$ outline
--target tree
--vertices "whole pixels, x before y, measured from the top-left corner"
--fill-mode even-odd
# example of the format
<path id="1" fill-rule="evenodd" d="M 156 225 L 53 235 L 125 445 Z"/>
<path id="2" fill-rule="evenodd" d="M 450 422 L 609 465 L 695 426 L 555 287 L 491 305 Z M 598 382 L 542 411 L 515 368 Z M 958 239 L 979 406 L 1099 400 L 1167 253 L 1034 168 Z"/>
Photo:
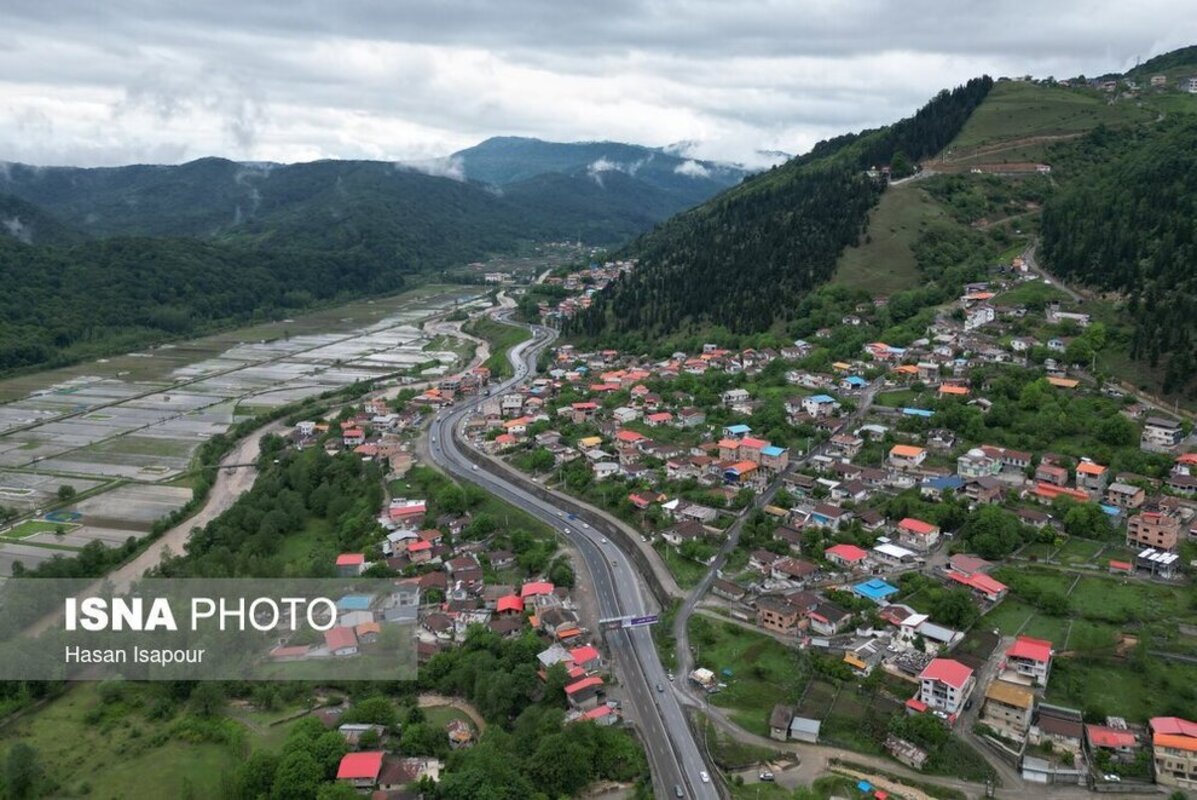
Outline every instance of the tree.
<path id="1" fill-rule="evenodd" d="M 951 627 L 963 629 L 972 625 L 979 616 L 979 612 L 972 600 L 969 591 L 963 588 L 956 588 L 943 593 L 931 605 L 931 615 L 940 623 Z"/>
<path id="2" fill-rule="evenodd" d="M 64 484 L 58 487 L 56 494 L 58 499 L 65 502 L 71 500 L 76 494 L 76 490 L 72 485 Z"/>
<path id="3" fill-rule="evenodd" d="M 36 796 L 36 789 L 41 781 L 43 773 L 38 753 L 32 746 L 18 740 L 11 746 L 5 759 L 4 780 L 5 796 L 14 800 L 21 800 Z"/>
<path id="4" fill-rule="evenodd" d="M 199 716 L 210 717 L 216 716 L 224 707 L 226 699 L 222 685 L 214 681 L 202 681 L 191 694 L 189 703 L 193 711 Z"/>
<path id="5" fill-rule="evenodd" d="M 324 771 L 314 756 L 306 750 L 301 749 L 285 754 L 280 761 L 273 782 L 271 796 L 272 800 L 310 800 L 315 795 L 324 779 Z"/>

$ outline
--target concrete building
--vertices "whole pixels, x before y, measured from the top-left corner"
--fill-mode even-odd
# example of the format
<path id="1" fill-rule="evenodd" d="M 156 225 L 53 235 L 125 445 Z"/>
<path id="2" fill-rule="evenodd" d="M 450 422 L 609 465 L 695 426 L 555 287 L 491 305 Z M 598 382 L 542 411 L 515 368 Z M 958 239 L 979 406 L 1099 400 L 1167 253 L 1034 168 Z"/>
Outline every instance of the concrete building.
<path id="1" fill-rule="evenodd" d="M 1145 510 L 1129 519 L 1127 529 L 1127 546 L 1135 545 L 1171 552 L 1175 551 L 1178 545 L 1181 526 L 1179 516 L 1175 511 L 1158 508 L 1149 510 Z"/>
<path id="2" fill-rule="evenodd" d="M 1027 735 L 1031 725 L 1035 700 L 1033 692 L 1026 687 L 1000 680 L 995 680 L 988 687 L 985 694 L 985 702 L 979 721 L 994 728 L 1000 733 L 1016 740 L 1023 740 Z"/>
<path id="3" fill-rule="evenodd" d="M 919 676 L 920 689 L 919 700 L 930 708 L 942 711 L 948 714 L 956 714 L 961 710 L 975 685 L 974 671 L 955 659 L 937 658 L 932 660 Z"/>

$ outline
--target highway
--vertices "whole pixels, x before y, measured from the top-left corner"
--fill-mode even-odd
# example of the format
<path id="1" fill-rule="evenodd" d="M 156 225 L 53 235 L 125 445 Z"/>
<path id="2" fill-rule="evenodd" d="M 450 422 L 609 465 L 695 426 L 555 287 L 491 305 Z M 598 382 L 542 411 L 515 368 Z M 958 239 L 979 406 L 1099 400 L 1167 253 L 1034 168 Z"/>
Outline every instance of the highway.
<path id="1" fill-rule="evenodd" d="M 646 598 L 639 577 L 628 555 L 600 532 L 607 526 L 603 520 L 582 515 L 572 517 L 552 503 L 523 488 L 477 454 L 467 454 L 459 438 L 462 421 L 487 398 L 479 395 L 437 415 L 429 429 L 429 451 L 433 461 L 452 476 L 472 483 L 517 506 L 560 531 L 580 552 L 603 618 L 644 615 L 658 611 L 651 598 Z M 714 770 L 706 763 L 661 663 L 648 627 L 606 631 L 604 636 L 611 661 L 616 665 L 627 697 L 623 712 L 637 723 L 648 757 L 656 797 L 673 798 L 680 787 L 682 797 L 708 799 L 721 797 Z M 508 380 L 491 388 L 489 393 L 497 397 L 534 375 L 537 355 L 557 337 L 554 330 L 533 325 L 534 338 L 513 348 L 509 355 L 516 374 Z M 701 779 L 704 772 L 710 776 L 710 782 Z"/>

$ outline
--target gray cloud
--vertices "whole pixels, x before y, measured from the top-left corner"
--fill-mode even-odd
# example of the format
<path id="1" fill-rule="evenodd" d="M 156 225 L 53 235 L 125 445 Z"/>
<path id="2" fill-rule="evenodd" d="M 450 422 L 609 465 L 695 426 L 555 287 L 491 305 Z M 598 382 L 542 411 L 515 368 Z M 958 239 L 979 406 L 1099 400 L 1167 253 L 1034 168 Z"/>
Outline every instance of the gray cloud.
<path id="1" fill-rule="evenodd" d="M 50 4 L 16 0 L 6 5 L 4 31 L 0 33 L 0 159 L 53 163 L 109 164 L 130 161 L 174 161 L 212 154 L 247 160 L 299 160 L 328 157 L 367 158 L 424 164 L 493 134 L 512 134 L 564 140 L 613 139 L 656 145 L 691 139 L 693 157 L 751 160 L 758 150 L 804 151 L 821 138 L 894 120 L 913 111 L 937 90 L 979 74 L 1094 75 L 1197 40 L 1197 20 L 1179 0 L 1063 0 L 1057 2 L 890 0 L 764 0 L 748 4 L 708 0 L 616 0 L 600 4 L 574 4 L 545 0 L 440 0 L 433 2 L 208 0 L 202 3 L 164 4 L 138 0 L 63 0 Z"/>

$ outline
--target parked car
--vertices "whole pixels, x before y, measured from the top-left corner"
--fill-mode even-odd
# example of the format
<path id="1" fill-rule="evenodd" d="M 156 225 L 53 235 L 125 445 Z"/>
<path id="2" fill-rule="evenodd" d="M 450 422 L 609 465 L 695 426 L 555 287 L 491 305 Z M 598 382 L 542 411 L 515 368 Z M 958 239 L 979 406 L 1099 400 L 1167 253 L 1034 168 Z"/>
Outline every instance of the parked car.
<path id="1" fill-rule="evenodd" d="M 758 779 L 763 782 L 772 782 L 775 780 L 774 775 L 771 771 L 763 771 L 758 774 Z"/>

